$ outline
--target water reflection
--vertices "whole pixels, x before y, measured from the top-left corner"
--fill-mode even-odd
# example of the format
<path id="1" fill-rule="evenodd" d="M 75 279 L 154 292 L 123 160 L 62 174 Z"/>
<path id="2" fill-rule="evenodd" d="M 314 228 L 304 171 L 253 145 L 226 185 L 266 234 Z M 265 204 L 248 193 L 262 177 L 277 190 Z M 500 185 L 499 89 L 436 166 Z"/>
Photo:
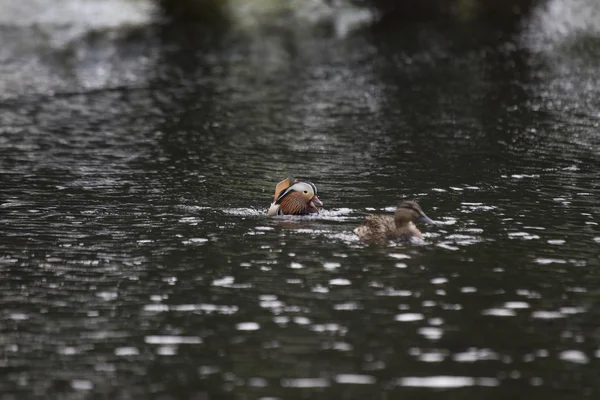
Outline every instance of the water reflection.
<path id="1" fill-rule="evenodd" d="M 112 397 L 214 398 L 332 398 L 439 397 L 441 389 L 469 397 L 504 398 L 516 388 L 529 397 L 553 397 L 565 390 L 583 396 L 595 390 L 599 354 L 595 308 L 599 193 L 595 152 L 595 53 L 569 48 L 569 58 L 514 42 L 511 37 L 469 39 L 435 26 L 399 28 L 394 37 L 384 32 L 363 31 L 341 38 L 324 33 L 280 28 L 263 32 L 261 38 L 187 36 L 197 28 L 141 24 L 130 31 L 84 33 L 39 57 L 40 35 L 17 24 L 7 29 L 36 48 L 20 57 L 3 58 L 2 67 L 13 71 L 0 80 L 3 91 L 0 116 L 1 224 L 0 261 L 2 379 L 0 388 L 6 397 L 101 395 Z M 424 228 L 425 246 L 368 246 L 351 234 L 367 212 L 389 212 L 403 198 L 418 199 L 441 224 Z M 319 187 L 326 208 L 318 215 L 297 219 L 264 217 L 274 184 L 287 175 L 310 177 Z M 45 62 L 68 54 L 67 62 Z M 8 41 L 4 54 L 17 54 Z"/>

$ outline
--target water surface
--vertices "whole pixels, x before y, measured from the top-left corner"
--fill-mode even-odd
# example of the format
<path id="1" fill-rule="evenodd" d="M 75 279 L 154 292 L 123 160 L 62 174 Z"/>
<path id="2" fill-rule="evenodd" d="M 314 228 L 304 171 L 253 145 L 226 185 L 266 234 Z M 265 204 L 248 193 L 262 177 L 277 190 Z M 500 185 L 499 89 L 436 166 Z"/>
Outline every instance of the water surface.
<path id="1" fill-rule="evenodd" d="M 216 33 L 196 27 L 161 24 L 142 2 L 113 1 L 134 8 L 119 24 L 111 12 L 92 29 L 70 24 L 50 13 L 34 28 L 26 17 L 2 18 L 0 42 L 0 230 L 0 398 L 304 399 L 476 398 L 499 399 L 515 396 L 537 399 L 593 398 L 599 389 L 598 310 L 600 219 L 598 40 L 594 28 L 571 36 L 559 17 L 580 18 L 542 5 L 516 28 L 504 31 L 473 25 L 460 28 L 426 24 L 358 30 L 341 36 L 339 30 L 277 24 Z M 439 225 L 423 227 L 426 243 L 420 246 L 366 246 L 351 234 L 366 212 L 391 213 L 400 199 L 416 199 Z M 268 219 L 265 215 L 275 184 L 287 176 L 311 179 L 326 207 L 317 217 Z"/>

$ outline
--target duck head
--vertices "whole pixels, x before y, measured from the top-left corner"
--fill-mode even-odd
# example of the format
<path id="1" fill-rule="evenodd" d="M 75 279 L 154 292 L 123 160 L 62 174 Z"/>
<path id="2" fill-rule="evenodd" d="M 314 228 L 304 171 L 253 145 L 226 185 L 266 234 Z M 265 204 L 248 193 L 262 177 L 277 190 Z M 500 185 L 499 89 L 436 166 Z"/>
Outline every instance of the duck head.
<path id="1" fill-rule="evenodd" d="M 268 216 L 279 215 L 306 215 L 319 212 L 317 205 L 322 206 L 323 204 L 317 196 L 317 188 L 312 182 L 295 180 L 288 178 L 276 185 L 274 200 L 268 212 Z"/>
<path id="2" fill-rule="evenodd" d="M 407 225 L 412 222 L 421 221 L 430 224 L 435 224 L 435 222 L 425 215 L 420 206 L 416 202 L 412 201 L 404 201 L 398 205 L 394 218 L 397 227 L 402 227 Z"/>

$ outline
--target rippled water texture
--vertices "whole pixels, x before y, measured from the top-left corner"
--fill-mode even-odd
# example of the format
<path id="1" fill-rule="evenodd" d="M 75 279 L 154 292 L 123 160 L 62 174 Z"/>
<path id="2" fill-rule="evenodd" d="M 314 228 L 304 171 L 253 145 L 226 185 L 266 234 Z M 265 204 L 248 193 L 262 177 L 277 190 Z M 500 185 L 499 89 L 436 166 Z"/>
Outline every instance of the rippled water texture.
<path id="1" fill-rule="evenodd" d="M 57 1 L 1 2 L 0 21 L 0 399 L 396 399 L 404 398 L 535 399 L 596 398 L 600 392 L 599 294 L 600 196 L 600 50 L 598 18 L 597 2 L 544 2 L 510 30 L 476 24 L 453 26 L 419 23 L 358 30 L 285 17 L 278 24 L 242 24 L 224 33 L 163 23 L 156 9 L 144 1 Z M 426 244 L 370 246 L 360 243 L 351 232 L 368 212 L 392 213 L 399 199 L 416 199 L 437 225 L 422 227 Z M 265 218 L 275 184 L 289 175 L 314 181 L 325 206 L 321 215 L 304 218 Z M 46 10 L 32 14 L 21 4 Z"/>

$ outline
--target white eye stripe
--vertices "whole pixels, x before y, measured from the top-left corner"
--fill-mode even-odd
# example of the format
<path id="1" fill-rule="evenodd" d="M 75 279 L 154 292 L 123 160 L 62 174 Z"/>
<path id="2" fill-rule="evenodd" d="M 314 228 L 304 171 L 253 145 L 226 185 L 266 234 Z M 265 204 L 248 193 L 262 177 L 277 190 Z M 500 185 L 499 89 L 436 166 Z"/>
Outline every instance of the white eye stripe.
<path id="1" fill-rule="evenodd" d="M 281 193 L 275 201 L 276 204 L 278 204 L 287 196 L 293 192 L 298 192 L 306 194 L 312 194 L 312 196 L 316 196 L 317 192 L 316 187 L 313 183 L 309 182 L 303 182 L 301 181 L 294 184 Z"/>
<path id="2" fill-rule="evenodd" d="M 288 188 L 283 192 L 280 195 L 276 200 L 275 203 L 278 204 L 287 196 L 291 193 L 294 192 L 302 192 L 307 193 L 312 190 L 313 184 L 312 186 L 305 182 L 298 182 Z"/>
<path id="3" fill-rule="evenodd" d="M 311 182 L 307 182 L 301 181 L 303 182 L 298 182 L 294 185 L 291 187 L 294 187 L 299 191 L 303 190 L 310 191 L 315 195 L 317 194 L 317 190 L 315 185 Z"/>

